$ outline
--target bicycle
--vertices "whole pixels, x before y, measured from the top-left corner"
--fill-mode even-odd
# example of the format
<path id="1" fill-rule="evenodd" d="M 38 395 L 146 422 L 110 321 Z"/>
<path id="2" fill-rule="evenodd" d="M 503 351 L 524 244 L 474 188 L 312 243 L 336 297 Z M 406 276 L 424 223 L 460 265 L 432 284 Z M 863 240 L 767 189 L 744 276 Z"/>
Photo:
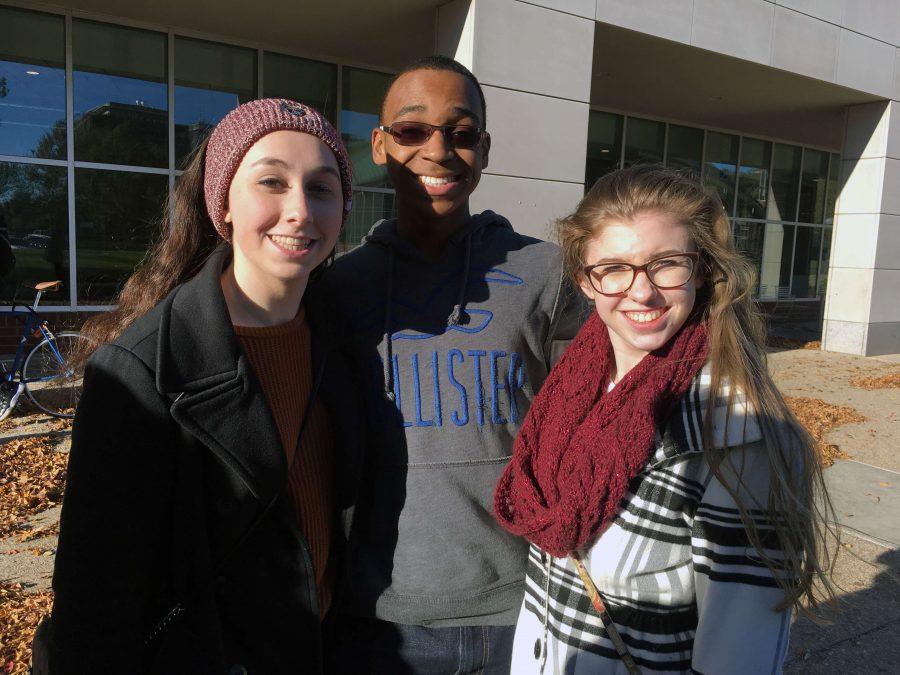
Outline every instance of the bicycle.
<path id="1" fill-rule="evenodd" d="M 22 393 L 26 394 L 33 404 L 42 411 L 58 418 L 72 418 L 80 395 L 83 373 L 68 366 L 69 358 L 85 337 L 76 331 L 62 331 L 55 334 L 37 311 L 43 293 L 59 290 L 62 281 L 40 282 L 33 287 L 36 292 L 34 303 L 30 306 L 18 303 L 13 299 L 11 310 L 2 310 L 0 314 L 12 315 L 23 322 L 23 332 L 10 368 L 0 360 L 0 422 L 7 418 L 18 403 Z M 31 338 L 40 339 L 24 356 Z"/>

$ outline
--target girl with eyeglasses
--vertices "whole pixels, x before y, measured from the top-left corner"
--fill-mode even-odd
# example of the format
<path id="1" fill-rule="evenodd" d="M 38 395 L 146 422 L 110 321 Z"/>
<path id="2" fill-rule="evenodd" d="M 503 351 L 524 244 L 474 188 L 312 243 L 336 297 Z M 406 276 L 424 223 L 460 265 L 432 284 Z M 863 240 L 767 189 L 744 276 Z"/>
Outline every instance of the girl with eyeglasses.
<path id="1" fill-rule="evenodd" d="M 330 260 L 351 204 L 351 163 L 338 134 L 318 111 L 284 98 L 248 102 L 227 115 L 194 154 L 179 181 L 162 224 L 159 242 L 121 291 L 114 310 L 90 321 L 84 332 L 95 341 L 75 419 L 53 584 L 55 599 L 51 620 L 41 626 L 35 644 L 35 672 L 70 673 L 311 673 L 323 670 L 322 619 L 338 595 L 337 581 L 352 514 L 364 440 L 355 371 L 343 357 L 341 333 L 333 306 L 319 291 L 318 276 Z"/>
<path id="2" fill-rule="evenodd" d="M 529 412 L 495 494 L 495 512 L 502 526 L 531 542 L 525 597 L 519 616 L 513 651 L 512 673 L 634 673 L 639 672 L 780 673 L 788 645 L 791 610 L 811 611 L 833 595 L 827 575 L 826 498 L 814 443 L 792 415 L 766 369 L 763 327 L 752 301 L 754 268 L 734 247 L 728 219 L 719 199 L 706 193 L 698 183 L 669 170 L 645 164 L 601 177 L 572 214 L 559 222 L 559 236 L 568 272 L 597 309 L 550 375 Z"/>

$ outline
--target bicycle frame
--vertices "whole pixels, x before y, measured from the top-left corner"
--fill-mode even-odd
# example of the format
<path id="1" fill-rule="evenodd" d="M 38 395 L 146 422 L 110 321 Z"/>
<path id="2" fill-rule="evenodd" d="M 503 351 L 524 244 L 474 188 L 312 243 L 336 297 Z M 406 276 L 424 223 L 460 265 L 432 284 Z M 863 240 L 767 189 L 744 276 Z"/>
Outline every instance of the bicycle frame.
<path id="1" fill-rule="evenodd" d="M 55 355 L 62 364 L 63 360 L 56 347 L 52 332 L 47 328 L 43 319 L 36 311 L 43 293 L 38 290 L 32 307 L 18 303 L 13 304 L 11 310 L 2 313 L 13 316 L 23 322 L 23 333 L 19 341 L 12 364 L 8 370 L 3 363 L 3 379 L 7 382 L 13 382 L 18 372 L 20 382 L 24 382 L 21 371 L 23 365 L 26 348 L 29 342 L 29 338 L 39 331 L 44 339 L 48 339 Z M 29 381 L 46 381 L 52 377 L 35 379 Z M 18 311 L 17 307 L 24 308 Z"/>

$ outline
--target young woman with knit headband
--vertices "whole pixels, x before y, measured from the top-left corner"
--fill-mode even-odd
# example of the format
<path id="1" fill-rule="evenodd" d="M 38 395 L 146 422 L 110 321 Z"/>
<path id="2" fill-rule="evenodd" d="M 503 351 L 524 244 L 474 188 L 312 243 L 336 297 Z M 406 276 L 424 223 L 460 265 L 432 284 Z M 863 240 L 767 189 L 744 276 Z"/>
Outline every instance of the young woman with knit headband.
<path id="1" fill-rule="evenodd" d="M 323 669 L 321 618 L 333 603 L 361 465 L 362 416 L 350 367 L 339 348 L 342 338 L 327 300 L 315 292 L 317 274 L 331 258 L 351 201 L 351 167 L 340 137 L 320 112 L 283 98 L 245 103 L 227 115 L 193 156 L 178 184 L 157 245 L 120 292 L 116 309 L 91 321 L 84 331 L 98 346 L 87 365 L 83 395 L 75 419 L 53 586 L 56 597 L 50 621 L 38 633 L 36 657 L 48 656 L 51 673 L 307 673 Z"/>
<path id="2" fill-rule="evenodd" d="M 827 547 L 821 467 L 812 441 L 791 414 L 766 370 L 762 327 L 751 300 L 755 276 L 751 265 L 735 250 L 722 203 L 694 181 L 661 167 L 639 166 L 609 174 L 597 182 L 572 214 L 559 223 L 559 235 L 568 270 L 597 309 L 543 385 L 529 412 L 495 496 L 495 512 L 503 527 L 531 541 L 525 596 L 516 629 L 512 673 L 633 673 L 637 672 L 780 673 L 788 645 L 791 608 L 813 609 L 834 594 L 824 571 Z"/>

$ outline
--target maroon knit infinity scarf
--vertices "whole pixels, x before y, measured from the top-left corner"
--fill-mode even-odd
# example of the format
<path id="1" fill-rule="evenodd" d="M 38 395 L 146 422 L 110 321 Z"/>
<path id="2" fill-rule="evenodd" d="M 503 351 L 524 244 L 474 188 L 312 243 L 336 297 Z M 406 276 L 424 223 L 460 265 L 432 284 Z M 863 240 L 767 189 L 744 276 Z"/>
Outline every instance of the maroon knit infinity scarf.
<path id="1" fill-rule="evenodd" d="M 531 407 L 515 443 L 513 457 L 501 477 L 494 498 L 495 515 L 502 526 L 514 534 L 525 537 L 540 548 L 559 558 L 584 547 L 599 535 L 614 518 L 630 481 L 645 467 L 655 444 L 657 430 L 668 418 L 705 361 L 707 350 L 707 329 L 696 312 L 666 345 L 644 357 L 611 391 L 607 392 L 614 361 L 608 331 L 595 312 L 549 375 Z"/>

